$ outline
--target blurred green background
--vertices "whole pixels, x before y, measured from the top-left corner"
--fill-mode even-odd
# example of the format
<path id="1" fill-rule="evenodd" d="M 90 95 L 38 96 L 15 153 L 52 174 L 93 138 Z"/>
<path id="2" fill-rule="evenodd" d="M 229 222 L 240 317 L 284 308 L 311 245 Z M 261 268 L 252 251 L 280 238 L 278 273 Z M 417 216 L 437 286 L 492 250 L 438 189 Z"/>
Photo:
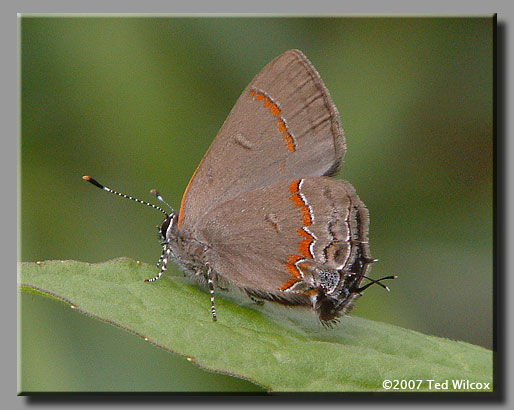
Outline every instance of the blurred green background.
<path id="1" fill-rule="evenodd" d="M 318 69 L 342 117 L 348 148 L 340 178 L 350 181 L 371 212 L 370 242 L 373 255 L 381 261 L 373 266 L 372 277 L 399 274 L 389 293 L 373 286 L 357 304 L 352 314 L 436 335 L 492 348 L 493 134 L 493 18 L 150 18 L 24 17 L 20 19 L 21 93 L 21 233 L 21 261 L 64 259 L 97 262 L 125 256 L 153 264 L 161 253 L 155 226 L 162 221 L 159 213 L 100 191 L 80 179 L 85 173 L 119 191 L 151 201 L 150 188 L 156 188 L 177 209 L 185 186 L 242 90 L 264 65 L 289 48 L 300 48 Z M 248 382 L 203 371 L 184 359 L 151 346 L 124 331 L 73 312 L 60 303 L 30 294 L 21 295 L 20 391 L 148 390 L 260 390 Z"/>

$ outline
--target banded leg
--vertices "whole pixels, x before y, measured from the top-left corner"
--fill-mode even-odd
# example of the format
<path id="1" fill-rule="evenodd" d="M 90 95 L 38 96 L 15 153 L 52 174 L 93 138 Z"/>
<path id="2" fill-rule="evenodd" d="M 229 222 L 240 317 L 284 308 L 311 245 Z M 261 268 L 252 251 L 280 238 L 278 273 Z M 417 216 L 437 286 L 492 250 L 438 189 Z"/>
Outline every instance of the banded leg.
<path id="1" fill-rule="evenodd" d="M 208 267 L 207 276 L 207 281 L 210 295 L 212 320 L 215 321 L 217 320 L 215 304 L 214 293 L 214 272 L 210 266 Z"/>
<path id="2" fill-rule="evenodd" d="M 158 275 L 153 278 L 149 279 L 145 279 L 145 282 L 153 282 L 158 280 L 163 274 L 166 270 L 167 269 L 167 265 L 171 251 L 171 249 L 167 248 L 163 254 L 162 254 L 160 259 L 161 263 L 161 267 L 159 272 Z"/>
<path id="3" fill-rule="evenodd" d="M 166 253 L 166 247 L 163 246 L 163 250 L 161 254 L 157 263 L 156 264 L 157 267 L 160 267 L 163 261 L 164 257 L 164 256 Z"/>

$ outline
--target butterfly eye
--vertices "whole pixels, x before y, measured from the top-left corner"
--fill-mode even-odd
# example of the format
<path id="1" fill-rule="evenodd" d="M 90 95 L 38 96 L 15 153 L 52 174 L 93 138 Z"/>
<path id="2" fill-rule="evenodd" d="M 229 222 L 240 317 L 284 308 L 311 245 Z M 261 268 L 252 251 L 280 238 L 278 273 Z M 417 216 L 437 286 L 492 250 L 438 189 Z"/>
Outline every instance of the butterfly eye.
<path id="1" fill-rule="evenodd" d="M 170 225 L 173 215 L 169 215 L 171 216 L 166 217 L 162 223 L 160 229 L 160 233 L 163 239 L 167 238 L 166 237 L 167 231 Z"/>

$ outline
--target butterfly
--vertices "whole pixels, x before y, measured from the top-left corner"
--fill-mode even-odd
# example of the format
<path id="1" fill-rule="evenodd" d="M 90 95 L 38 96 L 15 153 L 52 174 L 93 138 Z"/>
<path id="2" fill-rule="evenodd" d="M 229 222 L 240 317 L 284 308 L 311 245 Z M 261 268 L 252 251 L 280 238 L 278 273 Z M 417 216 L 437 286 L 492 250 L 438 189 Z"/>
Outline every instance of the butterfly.
<path id="1" fill-rule="evenodd" d="M 241 291 L 255 301 L 267 301 L 292 306 L 310 306 L 323 324 L 330 325 L 350 309 L 353 303 L 369 285 L 377 284 L 389 290 L 381 281 L 396 278 L 390 275 L 377 280 L 368 277 L 372 264 L 377 260 L 371 257 L 368 239 L 369 215 L 366 207 L 348 182 L 332 178 L 340 169 L 346 149 L 345 141 L 338 112 L 317 71 L 300 50 L 289 50 L 273 60 L 260 71 L 242 93 L 192 177 L 184 192 L 179 211 L 174 211 L 154 189 L 153 194 L 171 209 L 169 213 L 157 206 L 120 193 L 102 185 L 89 176 L 82 177 L 102 189 L 156 208 L 166 215 L 159 229 L 162 248 L 158 275 L 146 282 L 152 282 L 160 278 L 166 270 L 170 261 L 174 261 L 186 274 L 208 287 L 211 299 L 211 313 L 214 321 L 217 317 L 214 296 L 217 288 L 231 287 Z"/>

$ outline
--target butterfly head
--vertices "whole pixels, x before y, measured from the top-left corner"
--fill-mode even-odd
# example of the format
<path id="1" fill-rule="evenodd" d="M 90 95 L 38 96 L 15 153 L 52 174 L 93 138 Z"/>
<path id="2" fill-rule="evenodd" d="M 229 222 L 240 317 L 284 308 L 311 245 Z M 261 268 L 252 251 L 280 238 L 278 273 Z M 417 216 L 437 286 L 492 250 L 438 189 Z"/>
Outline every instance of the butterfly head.
<path id="1" fill-rule="evenodd" d="M 163 221 L 160 226 L 158 226 L 159 231 L 159 235 L 162 242 L 166 242 L 168 238 L 176 236 L 178 218 L 178 214 L 173 210 Z"/>

